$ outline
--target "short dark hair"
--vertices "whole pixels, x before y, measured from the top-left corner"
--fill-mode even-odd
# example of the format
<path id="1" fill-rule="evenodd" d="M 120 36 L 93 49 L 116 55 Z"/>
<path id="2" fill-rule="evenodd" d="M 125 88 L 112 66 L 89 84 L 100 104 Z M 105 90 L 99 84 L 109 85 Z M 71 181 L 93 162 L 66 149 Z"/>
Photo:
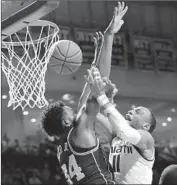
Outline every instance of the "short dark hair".
<path id="1" fill-rule="evenodd" d="M 177 181 L 177 174 L 176 176 L 177 172 L 177 165 L 171 165 L 167 167 L 166 167 L 162 173 L 159 181 L 159 185 L 163 185 L 168 184 L 175 185 Z"/>
<path id="2" fill-rule="evenodd" d="M 153 132 L 156 127 L 156 122 L 157 124 L 155 116 L 151 110 L 150 111 L 151 117 L 150 122 L 150 126 L 151 124 L 149 131 L 151 134 Z"/>
<path id="3" fill-rule="evenodd" d="M 64 131 L 64 126 L 63 122 L 65 121 L 65 104 L 61 101 L 57 101 L 57 102 L 50 104 L 49 105 L 43 112 L 41 118 L 41 120 L 42 126 L 45 132 L 50 136 L 57 136 L 63 133 Z"/>

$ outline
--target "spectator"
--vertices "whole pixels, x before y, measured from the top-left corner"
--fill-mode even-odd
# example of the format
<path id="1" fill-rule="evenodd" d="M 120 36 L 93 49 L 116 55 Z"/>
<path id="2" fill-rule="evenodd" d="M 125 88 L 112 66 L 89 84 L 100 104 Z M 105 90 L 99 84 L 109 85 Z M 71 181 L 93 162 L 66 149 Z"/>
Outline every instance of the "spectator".
<path id="1" fill-rule="evenodd" d="M 45 144 L 41 144 L 35 147 L 32 151 L 30 145 L 26 143 L 26 146 L 22 149 L 17 141 L 13 142 L 4 136 L 5 143 L 9 143 L 6 146 L 6 150 L 2 150 L 1 156 L 2 158 L 2 172 L 1 179 L 2 185 L 10 184 L 21 185 L 28 185 L 28 184 L 32 185 L 36 184 L 37 185 L 43 184 L 57 185 L 62 184 L 62 185 L 66 184 L 64 180 L 63 175 L 60 168 L 56 166 L 58 162 L 57 163 L 56 155 L 52 155 L 56 152 L 56 148 L 47 140 Z M 153 174 L 154 179 L 152 185 L 158 184 L 162 171 L 168 166 L 172 164 L 176 164 L 177 154 L 177 149 L 176 145 L 170 148 L 170 143 L 162 143 L 156 145 L 156 159 L 154 167 L 154 176 Z M 1 143 L 3 145 L 3 138 Z M 40 169 L 41 166 L 45 168 Z M 16 149 L 19 148 L 20 152 Z M 35 171 L 34 168 L 38 168 Z M 45 153 L 49 150 L 50 152 Z M 12 146 L 10 143 L 13 143 Z"/>
<path id="2" fill-rule="evenodd" d="M 46 163 L 44 167 L 44 169 L 41 174 L 42 174 L 43 182 L 46 184 L 48 184 L 49 180 L 51 176 L 48 164 Z"/>
<path id="3" fill-rule="evenodd" d="M 22 171 L 21 169 L 17 168 L 15 171 L 13 178 L 13 184 L 18 185 L 27 185 L 27 183 L 25 175 Z"/>
<path id="4" fill-rule="evenodd" d="M 19 152 L 20 150 L 19 142 L 16 138 L 14 141 L 14 146 L 13 146 L 16 151 Z"/>
<path id="5" fill-rule="evenodd" d="M 32 185 L 38 185 L 42 184 L 40 180 L 38 171 L 35 169 L 34 171 L 33 169 L 32 175 L 29 179 L 29 184 Z"/>
<path id="6" fill-rule="evenodd" d="M 51 181 L 53 185 L 57 185 L 60 184 L 65 185 L 65 183 L 63 182 L 66 182 L 62 180 L 65 178 L 62 177 L 62 173 L 60 168 L 58 167 L 56 167 L 56 172 L 52 178 Z"/>
<path id="7" fill-rule="evenodd" d="M 9 140 L 10 142 L 9 138 L 8 138 L 6 133 L 5 133 L 2 138 L 2 151 L 7 149 L 9 144 Z"/>

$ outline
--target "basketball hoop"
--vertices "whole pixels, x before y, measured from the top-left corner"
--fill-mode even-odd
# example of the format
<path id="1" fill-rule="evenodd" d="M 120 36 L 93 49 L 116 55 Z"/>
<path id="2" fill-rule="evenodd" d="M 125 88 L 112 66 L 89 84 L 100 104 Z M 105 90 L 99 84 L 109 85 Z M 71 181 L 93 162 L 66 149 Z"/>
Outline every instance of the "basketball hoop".
<path id="1" fill-rule="evenodd" d="M 9 95 L 10 99 L 8 103 L 8 107 L 13 106 L 14 111 L 19 105 L 24 110 L 26 106 L 33 108 L 36 106 L 41 108 L 49 104 L 48 103 L 44 96 L 45 90 L 45 74 L 47 69 L 47 65 L 53 51 L 51 48 L 52 45 L 59 40 L 59 35 L 58 37 L 59 30 L 58 26 L 50 21 L 39 20 L 29 24 L 27 27 L 12 35 L 11 35 L 2 41 L 2 69 L 7 79 L 9 87 Z"/>

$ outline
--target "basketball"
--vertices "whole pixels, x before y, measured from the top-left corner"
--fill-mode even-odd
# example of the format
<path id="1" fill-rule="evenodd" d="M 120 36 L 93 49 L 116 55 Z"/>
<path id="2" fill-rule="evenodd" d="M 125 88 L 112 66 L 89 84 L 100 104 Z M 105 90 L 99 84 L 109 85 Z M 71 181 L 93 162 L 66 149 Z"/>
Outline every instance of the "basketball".
<path id="1" fill-rule="evenodd" d="M 78 70 L 82 63 L 82 58 L 83 58 L 81 49 L 80 48 L 75 42 L 68 40 L 63 40 L 56 42 L 51 48 L 52 52 L 53 51 L 51 56 L 49 65 L 55 72 L 59 74 L 66 75 L 76 72 Z"/>

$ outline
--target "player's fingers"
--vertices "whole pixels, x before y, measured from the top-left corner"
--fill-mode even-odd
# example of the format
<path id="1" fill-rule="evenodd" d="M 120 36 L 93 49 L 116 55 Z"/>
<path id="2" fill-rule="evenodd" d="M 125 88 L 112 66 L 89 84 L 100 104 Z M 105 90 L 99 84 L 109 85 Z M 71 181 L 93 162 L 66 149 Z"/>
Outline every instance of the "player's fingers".
<path id="1" fill-rule="evenodd" d="M 92 66 L 91 69 L 87 69 L 87 75 L 89 78 L 89 75 L 91 75 Z"/>
<path id="2" fill-rule="evenodd" d="M 94 37 L 94 42 L 95 48 L 94 59 L 92 63 L 94 65 L 95 65 L 97 57 L 98 51 L 98 43 L 99 45 L 98 41 L 96 37 Z"/>
<path id="3" fill-rule="evenodd" d="M 100 33 L 96 32 L 96 37 L 98 44 L 99 42 L 99 34 Z"/>
<path id="4" fill-rule="evenodd" d="M 120 2 L 118 3 L 119 9 L 119 14 L 121 12 L 122 6 L 122 2 Z"/>
<path id="5" fill-rule="evenodd" d="M 94 66 L 92 67 L 91 67 L 90 71 L 93 72 L 94 72 L 94 71 L 96 67 Z M 87 69 L 87 71 L 88 71 L 88 70 Z"/>
<path id="6" fill-rule="evenodd" d="M 101 77 L 97 77 L 95 78 L 94 79 L 94 83 L 99 89 L 104 86 L 105 86 L 105 84 L 102 80 Z"/>
<path id="7" fill-rule="evenodd" d="M 92 75 L 90 70 L 87 70 L 88 75 L 87 80 L 88 78 L 88 83 L 91 84 L 95 83 L 94 82 Z"/>
<path id="8" fill-rule="evenodd" d="M 113 96 L 114 96 L 118 93 L 118 89 L 116 87 L 113 91 Z"/>
<path id="9" fill-rule="evenodd" d="M 102 33 L 100 31 L 99 33 L 99 39 L 100 37 L 99 43 L 100 41 L 99 46 L 99 50 L 103 45 L 104 41 L 104 37 Z"/>
<path id="10" fill-rule="evenodd" d="M 92 74 L 95 67 L 96 66 L 92 66 L 90 70 L 91 74 Z"/>
<path id="11" fill-rule="evenodd" d="M 126 13 L 128 9 L 128 7 L 127 5 L 121 13 L 121 17 L 123 17 Z"/>
<path id="12" fill-rule="evenodd" d="M 116 89 L 116 85 L 114 84 L 112 84 L 112 88 L 115 89 Z"/>
<path id="13" fill-rule="evenodd" d="M 109 85 L 110 84 L 111 86 L 112 83 L 110 79 L 108 78 L 107 80 Z"/>
<path id="14" fill-rule="evenodd" d="M 112 94 L 112 98 L 115 97 L 115 96 L 118 92 L 117 88 L 116 90 L 114 90 Z"/>
<path id="15" fill-rule="evenodd" d="M 96 82 L 97 84 L 98 81 L 102 81 L 100 74 L 98 72 L 94 72 L 93 74 L 92 72 L 92 76 L 94 83 Z"/>
<path id="16" fill-rule="evenodd" d="M 116 87 L 113 92 L 115 94 L 117 94 L 118 90 Z"/>
<path id="17" fill-rule="evenodd" d="M 93 81 L 91 82 L 94 83 L 94 77 L 93 72 L 92 72 L 94 67 L 92 67 L 90 71 L 89 69 L 88 75 L 89 73 L 89 80 Z"/>
<path id="18" fill-rule="evenodd" d="M 121 2 L 118 2 L 117 15 L 118 15 L 121 10 Z"/>
<path id="19" fill-rule="evenodd" d="M 90 85 L 93 85 L 93 82 L 90 77 L 88 77 L 85 75 L 84 74 L 84 78 L 86 82 Z"/>
<path id="20" fill-rule="evenodd" d="M 96 37 L 93 37 L 94 43 L 94 44 L 95 49 L 98 45 L 98 43 Z"/>
<path id="21" fill-rule="evenodd" d="M 113 21 L 114 21 L 117 14 L 117 7 L 115 7 L 114 10 L 113 17 Z"/>
<path id="22" fill-rule="evenodd" d="M 104 36 L 100 30 L 99 32 L 100 37 L 102 44 L 104 41 Z"/>
<path id="23" fill-rule="evenodd" d="M 99 79 L 100 81 L 101 77 L 100 74 L 98 72 L 94 72 L 93 74 L 92 72 L 92 76 L 94 80 L 95 80 Z"/>
<path id="24" fill-rule="evenodd" d="M 119 11 L 123 11 L 125 4 L 125 2 L 122 2 L 121 6 L 121 10 Z"/>
<path id="25" fill-rule="evenodd" d="M 109 83 L 109 79 L 107 77 L 103 77 L 102 79 L 104 83 L 105 82 L 107 85 Z"/>
<path id="26" fill-rule="evenodd" d="M 91 71 L 91 72 L 93 76 L 93 78 L 97 77 L 97 76 L 101 77 L 100 74 L 99 70 L 95 67 L 93 67 Z"/>

